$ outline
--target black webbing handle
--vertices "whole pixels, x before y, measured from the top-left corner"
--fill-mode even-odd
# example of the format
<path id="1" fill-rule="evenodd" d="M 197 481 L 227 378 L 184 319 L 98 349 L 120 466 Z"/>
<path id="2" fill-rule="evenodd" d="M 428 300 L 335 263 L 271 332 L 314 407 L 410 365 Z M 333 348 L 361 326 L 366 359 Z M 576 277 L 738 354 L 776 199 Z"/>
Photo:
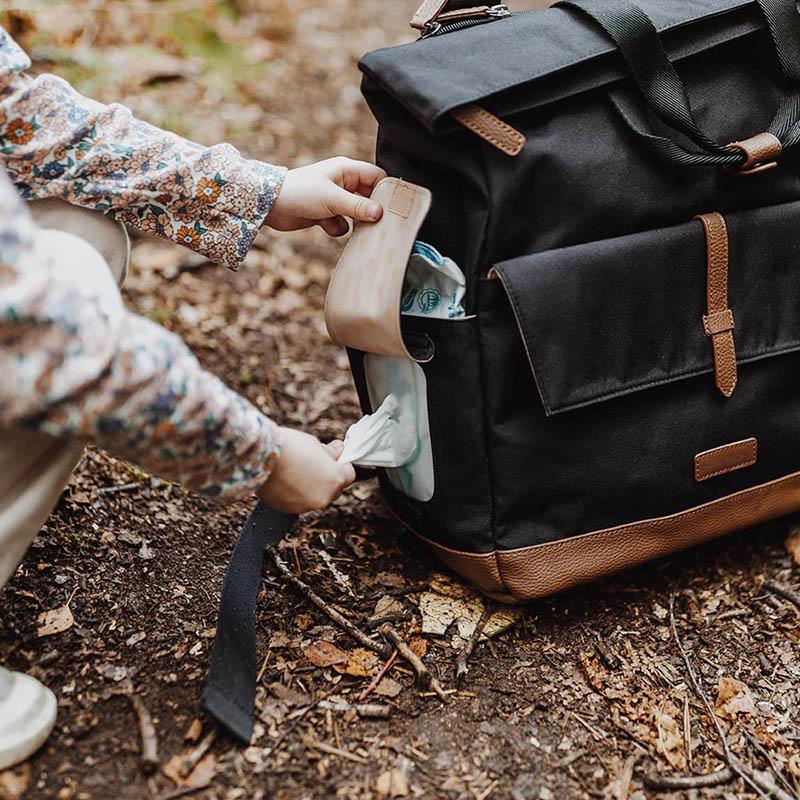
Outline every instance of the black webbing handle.
<path id="1" fill-rule="evenodd" d="M 559 5 L 573 8 L 585 14 L 605 31 L 615 43 L 623 56 L 639 89 L 648 105 L 664 124 L 686 136 L 700 148 L 700 152 L 687 149 L 669 137 L 650 132 L 624 91 L 614 89 L 611 93 L 612 103 L 627 124 L 647 145 L 667 158 L 681 164 L 741 166 L 748 158 L 741 148 L 715 141 L 702 130 L 695 120 L 685 86 L 669 58 L 657 29 L 645 12 L 629 0 L 561 0 Z M 794 0 L 756 0 L 767 22 L 782 70 L 792 89 L 783 100 L 767 131 L 779 139 L 784 150 L 794 145 L 800 137 L 797 93 L 800 89 L 800 20 Z"/>
<path id="2" fill-rule="evenodd" d="M 256 645 L 256 606 L 262 572 L 264 548 L 281 540 L 289 531 L 296 520 L 295 516 L 275 511 L 259 502 L 246 521 L 235 546 L 223 582 L 216 631 L 208 674 L 200 705 L 233 735 L 244 743 L 250 743 L 254 724 L 253 717 L 257 672 Z"/>

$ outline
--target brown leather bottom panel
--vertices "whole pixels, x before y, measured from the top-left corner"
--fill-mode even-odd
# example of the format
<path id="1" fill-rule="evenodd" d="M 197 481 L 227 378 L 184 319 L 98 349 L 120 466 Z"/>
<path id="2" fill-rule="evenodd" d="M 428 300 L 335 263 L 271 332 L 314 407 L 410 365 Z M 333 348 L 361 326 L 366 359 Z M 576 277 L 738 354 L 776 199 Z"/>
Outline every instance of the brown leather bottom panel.
<path id="1" fill-rule="evenodd" d="M 450 549 L 422 537 L 446 564 L 472 582 L 486 594 L 504 602 L 522 602 L 545 596 L 646 562 L 742 529 L 800 510 L 800 471 L 781 478 L 672 515 L 588 533 L 557 541 L 518 549 L 480 554 L 471 554 Z"/>

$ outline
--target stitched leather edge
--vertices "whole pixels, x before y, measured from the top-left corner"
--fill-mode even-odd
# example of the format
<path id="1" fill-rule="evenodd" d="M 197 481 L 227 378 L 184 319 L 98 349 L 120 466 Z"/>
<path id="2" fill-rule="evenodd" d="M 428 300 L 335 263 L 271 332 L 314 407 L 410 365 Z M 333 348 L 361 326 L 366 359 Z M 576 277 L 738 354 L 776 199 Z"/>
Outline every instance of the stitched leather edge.
<path id="1" fill-rule="evenodd" d="M 586 533 L 551 542 L 521 548 L 478 554 L 453 550 L 423 537 L 401 519 L 402 524 L 431 546 L 450 567 L 465 576 L 486 594 L 497 598 L 507 593 L 516 602 L 524 602 L 552 594 L 607 575 L 624 570 L 730 533 L 800 510 L 800 471 L 782 477 L 671 515 Z"/>
<path id="2" fill-rule="evenodd" d="M 477 104 L 471 104 L 452 110 L 451 114 L 459 123 L 507 155 L 512 157 L 518 155 L 524 147 L 526 139 L 522 133 L 498 117 Z"/>
<path id="3" fill-rule="evenodd" d="M 746 467 L 754 465 L 757 460 L 757 439 L 753 437 L 699 453 L 695 455 L 695 479 L 699 482 Z M 718 469 L 710 471 L 703 471 L 703 464 L 714 457 L 735 449 L 743 449 L 743 455 L 742 460 Z"/>

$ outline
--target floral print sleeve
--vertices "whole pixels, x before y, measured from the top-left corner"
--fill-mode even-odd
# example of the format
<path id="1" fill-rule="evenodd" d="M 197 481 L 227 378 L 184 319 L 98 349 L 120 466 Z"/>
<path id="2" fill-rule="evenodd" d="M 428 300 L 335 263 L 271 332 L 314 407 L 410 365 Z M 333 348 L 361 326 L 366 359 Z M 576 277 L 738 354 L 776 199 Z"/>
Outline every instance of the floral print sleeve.
<path id="1" fill-rule="evenodd" d="M 228 143 L 205 148 L 133 118 L 128 109 L 115 103 L 107 106 L 85 98 L 64 81 L 52 75 L 26 76 L 31 60 L 0 27 L 0 160 L 25 200 L 57 197 L 101 211 L 131 226 L 173 240 L 207 256 L 211 260 L 235 268 L 241 263 L 276 199 L 287 170 L 243 157 Z"/>
<path id="2" fill-rule="evenodd" d="M 251 493 L 266 480 L 280 452 L 279 429 L 257 409 L 203 369 L 180 338 L 148 320 L 127 311 L 108 268 L 101 258 L 76 236 L 39 229 L 0 166 L 0 375 L 0 428 L 23 427 L 59 437 L 83 437 L 153 473 L 214 497 L 233 500 Z"/>

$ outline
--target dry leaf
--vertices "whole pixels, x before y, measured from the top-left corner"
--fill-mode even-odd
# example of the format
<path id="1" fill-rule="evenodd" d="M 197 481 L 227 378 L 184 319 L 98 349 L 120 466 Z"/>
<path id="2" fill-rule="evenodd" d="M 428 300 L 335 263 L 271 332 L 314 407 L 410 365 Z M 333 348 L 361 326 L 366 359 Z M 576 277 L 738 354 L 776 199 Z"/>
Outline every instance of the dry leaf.
<path id="1" fill-rule="evenodd" d="M 385 697 L 394 698 L 398 696 L 402 690 L 402 685 L 392 679 L 393 678 L 384 677 L 378 684 L 375 689 L 375 693 Z"/>
<path id="2" fill-rule="evenodd" d="M 524 615 L 524 609 L 513 607 L 505 607 L 493 612 L 487 621 L 483 631 L 483 637 L 491 638 L 500 634 L 515 624 Z"/>
<path id="3" fill-rule="evenodd" d="M 208 753 L 200 760 L 189 775 L 184 778 L 181 774 L 181 769 L 185 762 L 186 754 L 180 754 L 171 757 L 162 768 L 163 773 L 180 788 L 202 789 L 210 785 L 216 772 L 216 756 L 212 753 Z"/>
<path id="4" fill-rule="evenodd" d="M 347 652 L 346 664 L 334 663 L 333 665 L 337 672 L 357 677 L 367 677 L 373 674 L 380 664 L 379 660 L 375 654 L 365 648 L 356 648 Z"/>
<path id="5" fill-rule="evenodd" d="M 800 529 L 791 531 L 785 542 L 785 546 L 787 551 L 796 565 L 800 566 Z"/>
<path id="6" fill-rule="evenodd" d="M 312 663 L 317 666 L 322 667 L 345 663 L 348 661 L 348 654 L 328 641 L 322 640 L 313 643 L 303 648 L 302 651 L 306 658 Z"/>
<path id="7" fill-rule="evenodd" d="M 409 789 L 408 780 L 404 772 L 398 768 L 393 768 L 382 773 L 379 776 L 376 783 L 376 789 L 379 795 L 386 797 L 406 797 L 409 793 Z"/>
<path id="8" fill-rule="evenodd" d="M 198 719 L 194 719 L 184 735 L 184 740 L 191 742 L 197 742 L 201 736 L 202 730 L 202 722 Z"/>
<path id="9" fill-rule="evenodd" d="M 388 595 L 384 595 L 377 601 L 372 615 L 372 619 L 388 616 L 388 615 L 402 613 L 404 610 L 403 604 L 395 598 Z"/>
<path id="10" fill-rule="evenodd" d="M 428 645 L 427 640 L 421 637 L 412 637 L 408 643 L 411 650 L 420 658 L 424 658 L 427 653 L 427 649 Z"/>
<path id="11" fill-rule="evenodd" d="M 422 616 L 422 632 L 443 635 L 454 622 L 457 626 L 459 636 L 463 639 L 467 639 L 473 632 L 483 612 L 483 602 L 477 597 L 465 598 L 449 596 L 430 591 L 422 594 L 419 601 L 419 609 Z"/>
<path id="12" fill-rule="evenodd" d="M 37 619 L 38 624 L 37 631 L 37 636 L 42 637 L 57 634 L 65 631 L 72 627 L 75 621 L 72 613 L 68 605 L 40 613 Z"/>
<path id="13" fill-rule="evenodd" d="M 18 800 L 24 796 L 29 787 L 31 772 L 30 764 L 26 763 L 15 770 L 0 771 L 0 800 Z"/>
<path id="14" fill-rule="evenodd" d="M 718 693 L 714 708 L 718 715 L 734 720 L 738 714 L 753 714 L 756 710 L 752 695 L 747 685 L 733 678 L 724 676 L 719 678 Z"/>

